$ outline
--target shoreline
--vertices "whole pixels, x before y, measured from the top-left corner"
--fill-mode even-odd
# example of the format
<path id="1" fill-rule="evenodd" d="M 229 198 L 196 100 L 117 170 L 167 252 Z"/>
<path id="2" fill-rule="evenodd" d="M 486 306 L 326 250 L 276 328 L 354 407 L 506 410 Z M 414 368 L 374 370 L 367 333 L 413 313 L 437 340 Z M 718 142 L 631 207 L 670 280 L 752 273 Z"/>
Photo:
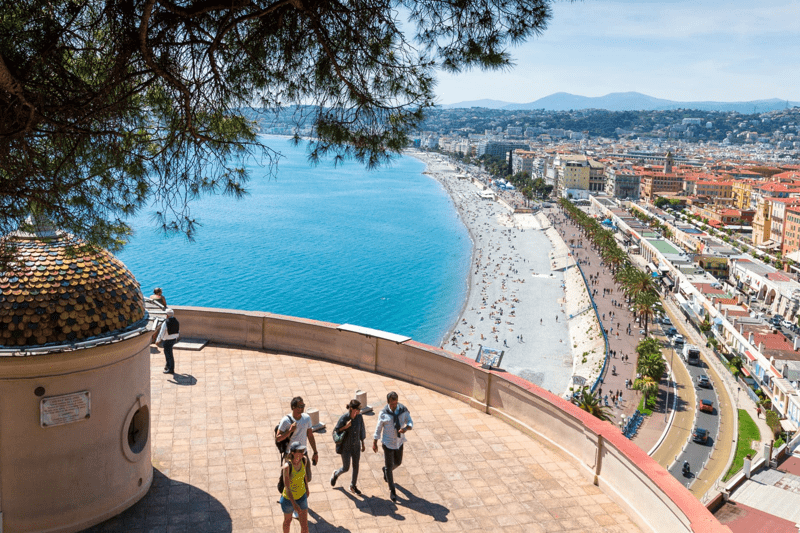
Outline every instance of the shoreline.
<path id="1" fill-rule="evenodd" d="M 569 395 L 573 375 L 584 375 L 588 382 L 591 372 L 583 352 L 593 355 L 594 350 L 586 343 L 582 332 L 591 328 L 591 317 L 584 313 L 577 315 L 571 300 L 577 300 L 581 286 L 587 300 L 588 294 L 580 274 L 552 267 L 552 259 L 560 238 L 544 216 L 525 213 L 514 213 L 505 202 L 480 199 L 479 192 L 483 186 L 470 178 L 458 179 L 453 163 L 442 155 L 404 149 L 403 154 L 418 159 L 426 165 L 424 174 L 440 183 L 450 198 L 471 238 L 470 271 L 465 281 L 467 291 L 458 316 L 440 344 L 442 348 L 475 359 L 481 346 L 504 352 L 501 368 L 562 396 Z"/>

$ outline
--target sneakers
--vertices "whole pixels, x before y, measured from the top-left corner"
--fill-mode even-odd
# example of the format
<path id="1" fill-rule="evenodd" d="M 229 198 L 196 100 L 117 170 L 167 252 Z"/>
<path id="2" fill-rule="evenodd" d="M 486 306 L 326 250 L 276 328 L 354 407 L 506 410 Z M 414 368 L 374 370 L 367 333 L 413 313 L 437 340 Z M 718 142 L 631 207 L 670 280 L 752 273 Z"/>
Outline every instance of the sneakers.
<path id="1" fill-rule="evenodd" d="M 338 478 L 338 470 L 335 470 L 332 475 L 330 479 L 330 482 L 332 487 L 336 485 L 336 482 Z"/>
<path id="2" fill-rule="evenodd" d="M 383 474 L 383 478 L 386 483 L 388 483 L 388 481 L 387 470 L 385 466 L 383 467 L 382 468 Z"/>
<path id="3" fill-rule="evenodd" d="M 351 492 L 357 495 L 361 495 L 363 493 L 354 485 L 350 485 L 349 489 L 350 489 Z"/>

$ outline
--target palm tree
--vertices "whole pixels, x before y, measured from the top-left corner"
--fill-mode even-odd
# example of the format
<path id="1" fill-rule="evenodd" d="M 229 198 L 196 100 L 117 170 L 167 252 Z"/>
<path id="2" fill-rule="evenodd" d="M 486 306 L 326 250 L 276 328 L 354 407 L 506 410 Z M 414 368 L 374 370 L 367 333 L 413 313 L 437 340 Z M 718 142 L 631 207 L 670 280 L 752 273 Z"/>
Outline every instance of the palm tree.
<path id="1" fill-rule="evenodd" d="M 654 291 L 641 292 L 635 297 L 634 304 L 634 309 L 641 319 L 644 325 L 644 330 L 646 336 L 648 332 L 648 324 L 649 318 L 653 313 L 653 307 L 660 302 L 659 298 L 656 292 Z"/>
<path id="2" fill-rule="evenodd" d="M 656 353 L 651 353 L 639 358 L 637 365 L 637 370 L 643 377 L 647 377 L 658 383 L 666 370 L 666 363 L 660 351 Z"/>
<path id="3" fill-rule="evenodd" d="M 611 412 L 610 407 L 603 406 L 600 399 L 593 396 L 587 387 L 583 387 L 581 391 L 577 397 L 573 397 L 573 403 L 583 410 L 591 414 L 597 418 L 604 421 L 610 421 L 614 416 Z"/>
<path id="4" fill-rule="evenodd" d="M 646 398 L 651 396 L 657 393 L 659 385 L 659 382 L 648 376 L 643 376 L 640 378 L 635 380 L 633 386 L 634 389 L 639 390 L 644 394 L 645 398 L 645 406 L 646 404 Z"/>
<path id="5" fill-rule="evenodd" d="M 661 345 L 657 339 L 648 337 L 639 342 L 636 348 L 636 351 L 639 357 L 643 358 L 653 354 L 661 354 Z"/>
<path id="6" fill-rule="evenodd" d="M 628 295 L 634 300 L 641 293 L 651 292 L 655 293 L 655 285 L 652 276 L 646 272 L 633 268 L 626 274 L 626 278 L 623 282 L 623 288 Z"/>

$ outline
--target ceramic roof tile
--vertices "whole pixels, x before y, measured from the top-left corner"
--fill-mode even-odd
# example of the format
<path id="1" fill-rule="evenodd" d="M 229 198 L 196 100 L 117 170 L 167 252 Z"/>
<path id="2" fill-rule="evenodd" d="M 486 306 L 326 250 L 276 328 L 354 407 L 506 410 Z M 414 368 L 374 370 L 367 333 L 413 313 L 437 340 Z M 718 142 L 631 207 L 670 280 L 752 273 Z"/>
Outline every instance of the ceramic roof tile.
<path id="1" fill-rule="evenodd" d="M 67 237 L 45 239 L 15 236 L 7 238 L 6 243 L 13 246 L 16 251 L 15 259 L 0 277 L 0 347 L 25 347 L 78 342 L 92 338 L 112 335 L 127 329 L 145 318 L 144 300 L 138 283 L 122 262 L 106 251 L 86 251 L 80 242 Z"/>

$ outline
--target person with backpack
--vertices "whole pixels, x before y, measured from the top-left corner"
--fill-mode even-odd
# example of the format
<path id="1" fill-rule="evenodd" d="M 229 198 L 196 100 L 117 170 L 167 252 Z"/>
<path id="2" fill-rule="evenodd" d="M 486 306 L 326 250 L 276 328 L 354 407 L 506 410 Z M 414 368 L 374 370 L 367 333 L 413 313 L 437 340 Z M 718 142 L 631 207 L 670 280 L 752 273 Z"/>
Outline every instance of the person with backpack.
<path id="1" fill-rule="evenodd" d="M 312 460 L 312 465 L 316 465 L 318 460 L 318 454 L 315 439 L 313 434 L 311 418 L 308 414 L 304 413 L 305 405 L 302 397 L 296 397 L 291 400 L 290 405 L 292 412 L 283 417 L 277 428 L 275 440 L 279 450 L 285 450 L 286 446 L 290 446 L 295 443 L 300 443 L 305 451 L 309 443 L 313 451 Z"/>
<path id="2" fill-rule="evenodd" d="M 407 408 L 398 402 L 398 394 L 390 391 L 387 396 L 387 405 L 380 411 L 374 435 L 373 452 L 378 453 L 378 440 L 381 439 L 384 455 L 385 465 L 383 469 L 384 481 L 388 483 L 390 491 L 390 499 L 395 503 L 397 499 L 392 471 L 401 465 L 403 456 L 403 446 L 406 441 L 405 433 L 413 428 L 413 422 Z"/>
<path id="3" fill-rule="evenodd" d="M 335 486 L 339 476 L 349 470 L 351 461 L 353 468 L 350 490 L 353 494 L 362 495 L 357 486 L 357 482 L 361 452 L 365 451 L 364 441 L 366 437 L 364 422 L 360 411 L 361 403 L 356 399 L 352 399 L 346 407 L 348 411 L 341 416 L 333 430 L 333 438 L 336 445 L 336 453 L 342 456 L 342 467 L 334 471 L 330 480 L 331 486 Z"/>
<path id="4" fill-rule="evenodd" d="M 288 455 L 282 466 L 282 472 L 284 488 L 281 494 L 280 503 L 284 516 L 283 527 L 283 533 L 289 533 L 293 516 L 295 513 L 300 523 L 302 533 L 308 533 L 308 501 L 309 489 L 308 485 L 312 478 L 311 470 L 308 466 L 308 459 L 306 455 L 306 446 L 294 441 L 290 446 Z"/>
<path id="5" fill-rule="evenodd" d="M 162 325 L 158 336 L 155 343 L 160 346 L 162 342 L 166 361 L 166 365 L 164 369 L 164 373 L 174 374 L 175 364 L 173 352 L 173 346 L 177 343 L 179 336 L 179 322 L 174 316 L 174 311 L 170 308 L 166 308 L 166 314 L 167 318 Z"/>

